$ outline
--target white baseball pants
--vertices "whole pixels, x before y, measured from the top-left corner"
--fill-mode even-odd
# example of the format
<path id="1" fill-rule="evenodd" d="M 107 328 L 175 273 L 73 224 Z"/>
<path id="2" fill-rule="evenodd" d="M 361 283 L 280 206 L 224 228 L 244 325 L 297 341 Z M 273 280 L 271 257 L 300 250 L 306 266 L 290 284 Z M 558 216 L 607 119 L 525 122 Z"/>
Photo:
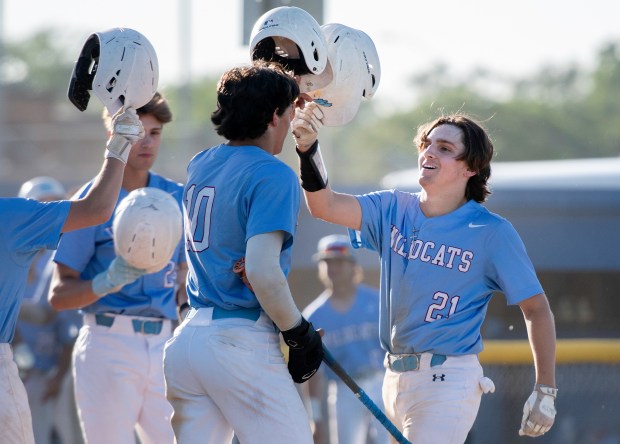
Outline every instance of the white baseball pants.
<path id="1" fill-rule="evenodd" d="M 386 369 L 383 390 L 383 398 L 387 416 L 412 444 L 456 444 L 463 443 L 476 418 L 483 392 L 479 384 L 483 371 L 476 355 L 448 356 L 443 364 L 431 367 L 430 362 L 432 354 L 423 352 L 419 370 L 406 371 L 401 373 Z"/>
<path id="2" fill-rule="evenodd" d="M 19 375 L 17 366 L 13 359 L 13 355 L 10 344 L 6 343 L 0 343 L 0 412 L 1 438 L 3 444 L 35 444 L 34 438 L 31 415 L 29 407 L 27 393 Z"/>
<path id="3" fill-rule="evenodd" d="M 212 319 L 213 308 L 202 308 L 197 310 L 192 309 L 185 320 L 177 329 L 165 347 L 164 366 L 167 396 L 174 409 L 172 424 L 178 444 L 221 444 L 230 443 L 234 432 L 242 444 L 313 444 L 310 423 L 300 396 L 289 373 L 280 347 L 279 336 L 272 322 L 264 313 L 256 320 L 238 318 Z"/>
<path id="4" fill-rule="evenodd" d="M 164 320 L 160 334 L 146 334 L 135 331 L 131 321 L 137 317 L 116 315 L 112 326 L 97 325 L 94 315 L 87 314 L 75 344 L 73 355 L 73 372 L 77 407 L 85 441 L 89 444 L 135 444 L 137 434 L 142 444 L 173 444 L 174 436 L 170 422 L 172 409 L 165 396 L 163 368 L 163 349 L 166 341 L 171 335 L 171 320 Z"/>

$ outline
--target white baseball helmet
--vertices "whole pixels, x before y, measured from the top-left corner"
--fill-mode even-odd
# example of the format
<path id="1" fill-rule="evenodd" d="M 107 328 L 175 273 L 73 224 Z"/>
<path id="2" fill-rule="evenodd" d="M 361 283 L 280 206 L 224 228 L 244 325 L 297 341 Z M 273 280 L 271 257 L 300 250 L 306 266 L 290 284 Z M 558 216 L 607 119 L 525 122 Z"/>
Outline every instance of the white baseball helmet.
<path id="1" fill-rule="evenodd" d="M 381 70 L 379 56 L 373 41 L 366 33 L 360 30 L 356 30 L 358 36 L 357 45 L 363 56 L 367 67 L 367 74 L 365 77 L 364 91 L 363 96 L 367 99 L 371 99 L 374 95 L 378 88 L 381 76 Z"/>
<path id="2" fill-rule="evenodd" d="M 263 59 L 277 61 L 294 71 L 296 75 L 309 74 L 321 74 L 327 65 L 327 50 L 325 41 L 319 25 L 312 15 L 300 8 L 292 6 L 281 6 L 268 11 L 255 22 L 251 33 L 249 47 L 252 60 Z"/>
<path id="3" fill-rule="evenodd" d="M 112 116 L 124 105 L 138 109 L 149 102 L 157 90 L 159 77 L 158 60 L 154 48 L 146 37 L 133 29 L 125 28 L 115 28 L 110 30 L 91 34 L 86 41 L 74 66 L 68 91 L 69 100 L 81 111 L 86 110 L 90 97 L 90 90 L 100 99 Z"/>
<path id="4" fill-rule="evenodd" d="M 116 209 L 113 223 L 114 243 L 116 255 L 121 257 L 130 265 L 137 268 L 147 270 L 147 273 L 154 273 L 164 268 L 169 262 L 182 235 L 182 217 L 178 202 L 168 192 L 152 187 L 146 187 L 137 189 L 128 194 L 120 203 Z"/>
<path id="5" fill-rule="evenodd" d="M 379 83 L 372 81 L 368 60 L 369 59 L 367 45 L 358 30 L 336 23 L 322 25 L 321 29 L 328 44 L 328 65 L 324 72 L 315 79 L 307 79 L 311 76 L 301 76 L 300 85 L 300 91 L 306 93 L 320 106 L 324 116 L 322 121 L 325 126 L 341 126 L 347 124 L 355 117 L 364 96 L 371 97 Z M 366 92 L 370 87 L 369 94 Z M 378 55 L 376 58 L 378 66 Z"/>
<path id="6" fill-rule="evenodd" d="M 64 199 L 67 193 L 63 185 L 57 180 L 51 177 L 43 176 L 36 177 L 22 184 L 18 193 L 18 197 L 38 200 L 40 201 Z"/>

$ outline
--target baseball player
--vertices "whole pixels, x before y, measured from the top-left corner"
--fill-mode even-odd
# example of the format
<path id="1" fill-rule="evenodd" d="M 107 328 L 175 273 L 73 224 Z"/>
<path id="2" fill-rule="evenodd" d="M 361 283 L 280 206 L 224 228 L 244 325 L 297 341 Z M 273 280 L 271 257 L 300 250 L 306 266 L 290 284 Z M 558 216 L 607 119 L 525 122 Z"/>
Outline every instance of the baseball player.
<path id="1" fill-rule="evenodd" d="M 188 178 L 183 198 L 189 271 L 187 285 L 191 310 L 166 346 L 164 360 L 167 396 L 174 409 L 172 423 L 178 443 L 197 442 L 215 444 L 231 442 L 234 433 L 243 444 L 312 443 L 312 434 L 304 406 L 294 383 L 304 383 L 317 371 L 322 359 L 322 342 L 319 334 L 301 314 L 294 302 L 286 278 L 290 267 L 291 253 L 298 218 L 300 191 L 297 177 L 289 167 L 277 158 L 289 131 L 299 90 L 293 76 L 278 64 L 256 61 L 250 65 L 230 69 L 219 79 L 217 91 L 217 108 L 210 116 L 217 132 L 228 141 L 199 153 L 188 164 Z M 280 347 L 278 329 L 289 348 L 287 365 Z"/>
<path id="2" fill-rule="evenodd" d="M 417 138 L 420 193 L 387 190 L 356 196 L 333 192 L 327 182 L 327 175 L 321 161 L 317 134 L 321 125 L 310 105 L 298 111 L 292 125 L 300 159 L 301 180 L 309 210 L 315 217 L 348 227 L 353 246 L 371 248 L 379 253 L 381 266 L 380 340 L 386 352 L 383 399 L 387 415 L 409 440 L 416 443 L 450 444 L 464 442 L 477 414 L 483 390 L 491 390 L 476 355 L 483 349 L 480 330 L 490 298 L 495 291 L 503 291 L 509 304 L 518 304 L 524 315 L 535 363 L 536 379 L 533 392 L 525 403 L 519 435 L 540 436 L 551 428 L 555 415 L 555 330 L 552 312 L 521 239 L 510 223 L 481 205 L 490 192 L 487 186 L 494 146 L 482 127 L 466 115 L 443 116 L 419 128 Z"/>
<path id="3" fill-rule="evenodd" d="M 17 324 L 16 334 L 13 343 L 15 358 L 20 370 L 28 396 L 28 400 L 31 411 L 35 442 L 42 444 L 51 443 L 53 433 L 57 434 L 63 442 L 72 443 L 80 436 L 73 396 L 72 379 L 70 373 L 70 358 L 77 330 L 76 312 L 70 311 L 57 313 L 50 306 L 47 299 L 47 292 L 52 271 L 51 250 L 41 249 L 31 266 L 23 302 Z M 66 191 L 59 181 L 51 177 L 36 177 L 24 183 L 17 196 L 47 202 L 62 199 L 66 196 Z M 29 351 L 32 359 L 21 359 L 20 352 Z"/>
<path id="4" fill-rule="evenodd" d="M 343 235 L 330 235 L 320 239 L 314 259 L 318 262 L 319 277 L 326 289 L 304 309 L 303 314 L 315 326 L 324 330 L 323 341 L 341 365 L 376 403 L 382 410 L 381 391 L 383 380 L 383 352 L 378 338 L 379 298 L 378 291 L 361 283 L 362 271 L 353 255 L 348 237 Z M 319 433 L 327 434 L 325 428 L 330 429 L 330 443 L 366 444 L 368 436 L 372 436 L 374 444 L 389 443 L 388 433 L 342 381 L 328 367 L 321 367 L 320 372 L 325 373 L 326 378 L 311 378 L 308 388 L 315 426 L 315 443 L 320 441 Z M 329 399 L 327 409 L 323 408 L 325 398 Z M 328 384 L 319 384 L 327 379 Z"/>
<path id="5" fill-rule="evenodd" d="M 119 139 L 131 143 L 139 139 L 142 127 L 134 110 L 121 108 L 112 120 L 112 138 L 116 143 L 108 145 L 102 168 L 89 192 L 83 198 L 73 201 L 40 202 L 32 199 L 14 198 L 0 198 L 0 214 L 4 215 L 0 229 L 0 261 L 3 265 L 3 270 L 0 274 L 0 372 L 3 376 L 0 380 L 0 420 L 3 444 L 34 444 L 32 420 L 25 389 L 20 379 L 10 345 L 13 338 L 30 267 L 40 249 L 55 249 L 63 233 L 102 223 L 112 215 L 121 185 L 125 163 Z"/>
<path id="6" fill-rule="evenodd" d="M 54 257 L 56 266 L 49 296 L 51 304 L 58 310 L 81 308 L 84 320 L 73 350 L 73 368 L 76 401 L 84 438 L 89 444 L 102 443 L 133 444 L 137 433 L 142 443 L 172 443 L 174 438 L 170 422 L 172 409 L 165 397 L 163 370 L 161 365 L 165 341 L 171 336 L 178 305 L 187 299 L 184 284 L 187 267 L 182 241 L 178 244 L 170 262 L 159 272 L 151 273 L 132 267 L 114 254 L 113 217 L 100 225 L 74 232 L 64 236 Z M 159 150 L 164 125 L 172 120 L 172 115 L 166 100 L 157 92 L 150 102 L 138 109 L 137 113 L 145 131 L 145 137 L 128 149 L 128 159 L 118 202 L 134 190 L 146 186 L 161 189 L 172 195 L 181 206 L 182 185 L 151 171 Z M 81 197 L 92 185 L 92 181 L 77 193 Z M 104 113 L 104 124 L 110 124 L 107 109 Z"/>

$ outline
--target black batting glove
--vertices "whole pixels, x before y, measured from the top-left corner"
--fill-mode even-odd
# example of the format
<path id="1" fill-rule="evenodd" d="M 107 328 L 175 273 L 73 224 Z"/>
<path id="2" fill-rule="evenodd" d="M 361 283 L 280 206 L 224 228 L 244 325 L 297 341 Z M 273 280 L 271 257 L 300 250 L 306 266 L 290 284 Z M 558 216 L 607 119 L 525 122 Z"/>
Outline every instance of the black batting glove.
<path id="1" fill-rule="evenodd" d="M 320 335 L 306 319 L 302 318 L 301 324 L 287 331 L 282 331 L 282 335 L 285 342 L 289 347 L 288 369 L 295 383 L 303 383 L 310 379 L 316 372 L 320 366 L 323 356 L 322 340 Z"/>

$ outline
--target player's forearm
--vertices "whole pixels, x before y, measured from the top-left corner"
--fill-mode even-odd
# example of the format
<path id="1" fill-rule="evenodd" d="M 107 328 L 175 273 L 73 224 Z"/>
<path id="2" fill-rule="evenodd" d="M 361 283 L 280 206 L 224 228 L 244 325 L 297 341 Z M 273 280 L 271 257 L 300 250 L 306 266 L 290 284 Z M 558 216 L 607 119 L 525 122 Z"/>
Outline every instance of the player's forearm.
<path id="1" fill-rule="evenodd" d="M 284 232 L 271 232 L 254 236 L 249 239 L 246 246 L 245 268 L 247 277 L 262 308 L 281 331 L 286 331 L 298 325 L 301 319 L 301 314 L 292 297 L 288 283 L 280 266 L 280 253 L 284 237 Z"/>
<path id="2" fill-rule="evenodd" d="M 301 314 L 294 301 L 287 282 L 284 275 L 279 267 L 270 267 L 262 264 L 258 267 L 249 267 L 246 261 L 246 270 L 248 278 L 254 290 L 256 296 L 263 309 L 282 332 L 288 330 L 299 324 L 301 318 Z"/>
<path id="3" fill-rule="evenodd" d="M 537 383 L 555 387 L 555 366 L 556 344 L 556 337 L 554 319 L 546 299 L 543 294 L 544 302 L 542 299 L 539 305 L 533 310 L 528 311 L 524 310 L 524 315 L 535 366 Z"/>
<path id="4" fill-rule="evenodd" d="M 104 223 L 109 220 L 112 215 L 117 202 L 122 182 L 124 170 L 124 164 L 119 160 L 112 158 L 106 158 L 101 170 L 95 179 L 89 191 L 85 197 L 79 200 L 72 202 L 70 211 L 63 227 L 62 232 L 66 232 Z"/>
<path id="5" fill-rule="evenodd" d="M 55 310 L 77 309 L 92 304 L 100 298 L 92 291 L 92 281 L 71 277 L 63 277 L 61 278 L 54 278 L 50 287 L 50 291 L 48 297 L 50 303 Z"/>
<path id="6" fill-rule="evenodd" d="M 305 198 L 308 209 L 312 216 L 328 222 L 348 227 L 357 230 L 361 228 L 361 208 L 359 203 L 355 197 L 351 195 L 334 192 L 328 185 L 325 189 L 313 192 L 304 191 Z"/>

